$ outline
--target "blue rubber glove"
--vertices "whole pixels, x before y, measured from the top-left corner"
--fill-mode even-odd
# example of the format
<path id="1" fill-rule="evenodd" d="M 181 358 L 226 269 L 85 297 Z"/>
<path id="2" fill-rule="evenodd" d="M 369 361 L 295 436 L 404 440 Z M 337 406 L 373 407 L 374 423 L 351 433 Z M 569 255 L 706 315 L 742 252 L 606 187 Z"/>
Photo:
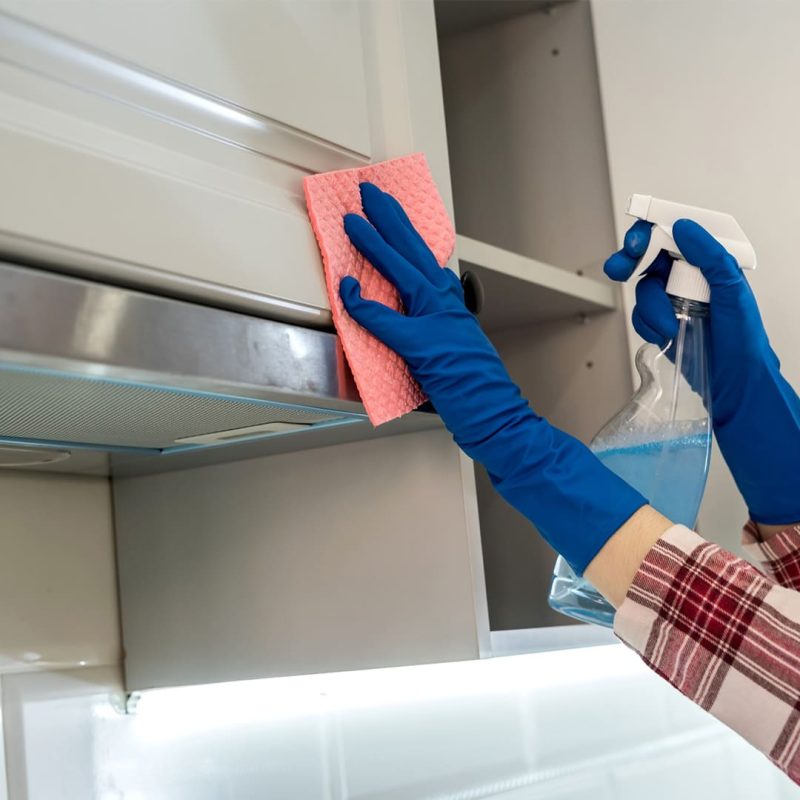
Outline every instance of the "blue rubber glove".
<path id="1" fill-rule="evenodd" d="M 496 490 L 525 516 L 580 575 L 611 536 L 647 500 L 609 470 L 578 440 L 555 428 L 531 410 L 474 317 L 465 307 L 461 283 L 453 271 L 441 268 L 397 201 L 371 184 L 361 184 L 362 205 L 368 221 L 353 213 L 344 218 L 345 229 L 356 248 L 398 289 L 407 315 L 361 297 L 359 282 L 349 277 L 341 281 L 340 294 L 347 310 L 355 320 L 401 356 L 437 410 L 454 439 L 470 457 L 484 465 Z"/>
<path id="2" fill-rule="evenodd" d="M 711 288 L 710 317 L 711 406 L 713 427 L 722 453 L 755 522 L 778 525 L 800 522 L 800 399 L 780 373 L 780 363 L 769 343 L 752 290 L 736 261 L 706 230 L 691 220 L 678 220 L 673 227 L 674 240 L 688 261 L 701 269 Z M 671 257 L 663 250 L 636 285 L 636 304 L 632 319 L 635 330 L 646 340 L 662 346 L 677 334 L 679 326 L 665 289 L 672 262 Z M 605 264 L 606 275 L 616 280 L 628 280 L 650 241 L 650 223 L 638 220 L 626 234 L 623 249 L 610 257 Z"/>

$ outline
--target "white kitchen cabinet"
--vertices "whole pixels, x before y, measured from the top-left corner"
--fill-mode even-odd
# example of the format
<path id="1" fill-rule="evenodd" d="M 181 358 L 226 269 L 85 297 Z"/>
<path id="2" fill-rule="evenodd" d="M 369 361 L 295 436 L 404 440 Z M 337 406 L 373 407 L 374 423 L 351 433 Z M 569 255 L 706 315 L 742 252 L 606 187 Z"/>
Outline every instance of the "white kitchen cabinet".
<path id="1" fill-rule="evenodd" d="M 444 431 L 425 432 L 156 475 L 115 478 L 114 487 L 126 677 L 129 689 L 463 659 L 611 640 L 608 631 L 570 624 L 547 607 L 546 597 L 555 556 L 524 520 L 493 492 L 484 473 L 459 454 Z M 580 3 L 543 16 L 537 3 L 526 13 L 462 31 L 439 30 L 445 108 L 455 190 L 459 261 L 480 275 L 488 291 L 483 323 L 536 409 L 575 434 L 587 439 L 630 393 L 624 324 L 614 288 L 600 281 L 599 262 L 615 245 L 588 5 Z M 420 36 L 415 37 L 417 78 L 410 77 L 412 104 L 428 122 L 416 130 L 443 135 L 442 97 L 436 88 L 436 62 L 426 65 Z M 435 55 L 434 19 L 413 14 Z M 543 127 L 539 120 L 549 112 L 557 117 Z"/>
<path id="2" fill-rule="evenodd" d="M 489 650 L 473 467 L 441 430 L 140 477 L 114 476 L 113 484 L 126 680 L 130 690 L 167 685 L 474 658 Z M 359 20 L 370 151 L 360 155 L 327 141 L 302 151 L 315 157 L 313 170 L 345 165 L 424 151 L 447 204 L 451 203 L 434 12 L 431 2 L 352 3 Z M 192 134 L 192 147 L 220 148 L 168 154 L 166 169 L 180 156 L 249 192 L 273 192 L 283 211 L 251 202 L 230 207 L 230 223 L 241 235 L 230 246 L 254 249 L 253 230 L 258 232 L 257 269 L 247 273 L 266 293 L 323 307 L 321 269 L 300 193 L 300 179 L 312 167 L 290 165 Z M 170 237 L 201 194 L 194 183 L 175 182 L 185 194 L 170 198 L 180 212 L 165 216 Z M 236 265 L 205 252 L 186 264 L 194 271 L 213 257 L 212 269 L 236 269 Z M 304 276 L 312 276 L 320 296 L 303 295 L 298 288 Z M 302 229 L 303 244 L 288 252 L 294 225 Z M 173 125 L 164 130 L 183 138 L 191 133 Z M 185 229 L 179 247 L 200 248 L 203 242 L 185 241 Z M 118 230 L 107 234 L 109 248 L 118 243 Z M 276 219 L 276 229 L 264 236 L 267 219 Z M 237 279 L 237 305 L 247 288 Z M 146 205 L 141 194 L 133 203 L 139 211 Z M 281 280 L 292 292 L 274 289 Z M 163 275 L 152 286 L 164 287 Z M 244 9 L 269 7 L 263 2 Z"/>
<path id="3" fill-rule="evenodd" d="M 95 61 L 78 59 L 72 44 L 4 21 L 4 36 L 16 35 L 12 56 L 0 69 L 9 189 L 3 194 L 1 247 L 54 266 L 286 318 L 326 311 L 321 271 L 299 189 L 303 173 L 423 150 L 450 204 L 449 143 L 460 262 L 480 275 L 488 291 L 483 323 L 535 408 L 563 428 L 587 439 L 630 393 L 624 326 L 615 290 L 600 281 L 599 262 L 615 246 L 590 20 L 586 3 L 569 4 L 542 15 L 542 3 L 521 3 L 510 18 L 475 17 L 467 30 L 439 19 L 438 39 L 432 3 L 388 1 L 347 5 L 351 48 L 358 39 L 364 60 L 346 57 L 336 69 L 364 86 L 363 96 L 347 95 L 349 122 L 341 126 L 300 114 L 281 87 L 273 101 L 260 85 L 242 83 L 234 100 L 230 74 L 193 67 L 193 41 L 207 45 L 209 30 L 200 25 L 172 55 L 132 35 L 129 39 L 102 14 L 81 32 L 67 13 L 41 19 L 20 4 L 15 11 L 108 51 L 119 72 L 94 70 Z M 547 608 L 546 597 L 554 555 L 441 431 L 425 432 L 138 477 L 115 475 L 113 489 L 126 679 L 128 689 L 461 659 L 608 640 L 606 632 L 572 626 Z M 33 54 L 58 57 L 62 82 L 17 64 Z M 69 70 L 112 82 L 92 95 Z M 243 4 L 242 14 L 277 13 L 280 3 Z M 475 2 L 469 6 L 494 15 L 494 3 Z M 149 78 L 176 91 L 159 96 Z M 361 110 L 368 121 L 368 137 L 359 137 Z M 320 35 L 314 15 L 307 42 Z M 324 43 L 335 59 L 339 40 Z M 48 45 L 36 51 L 36 35 Z"/>
<path id="4" fill-rule="evenodd" d="M 440 114 L 416 107 L 430 90 L 418 77 L 437 60 L 427 3 L 290 0 L 223 2 L 216 0 L 171 0 L 161 3 L 126 0 L 111 4 L 93 0 L 0 0 L 0 122 L 3 191 L 0 195 L 0 250 L 9 257 L 270 316 L 320 325 L 329 324 L 328 306 L 317 248 L 305 212 L 301 177 L 312 172 L 356 166 L 424 148 L 440 185 L 449 184 Z"/>
<path id="5" fill-rule="evenodd" d="M 223 34 L 204 17 L 227 13 L 228 4 L 121 4 L 61 3 L 0 3 L 3 63 L 0 67 L 1 251 L 7 258 L 263 314 L 325 325 L 326 301 L 319 256 L 306 215 L 300 180 L 308 173 L 424 150 L 448 205 L 450 193 L 433 5 L 390 1 L 378 3 L 236 3 L 237 12 L 255 33 L 232 36 L 241 48 L 222 47 Z M 130 687 L 477 657 L 486 634 L 485 601 L 473 579 L 480 556 L 472 467 L 441 431 L 140 479 L 113 478 L 128 683 Z M 72 649 L 40 646 L 50 666 L 75 666 Z M 107 653 L 78 660 L 99 663 L 117 658 Z M 114 611 L 114 584 L 107 586 L 107 608 Z M 87 308 L 102 328 L 103 309 Z M 91 499 L 98 511 L 105 496 Z"/>

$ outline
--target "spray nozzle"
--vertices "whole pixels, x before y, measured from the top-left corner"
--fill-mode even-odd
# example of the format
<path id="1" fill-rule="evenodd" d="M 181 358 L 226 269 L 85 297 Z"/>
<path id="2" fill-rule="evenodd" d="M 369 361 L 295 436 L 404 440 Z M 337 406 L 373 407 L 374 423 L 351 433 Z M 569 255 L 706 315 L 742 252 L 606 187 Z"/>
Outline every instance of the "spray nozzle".
<path id="1" fill-rule="evenodd" d="M 629 197 L 626 214 L 653 223 L 650 242 L 646 251 L 639 262 L 639 266 L 648 266 L 663 248 L 675 259 L 666 289 L 667 293 L 685 299 L 708 302 L 710 297 L 710 289 L 699 268 L 687 263 L 672 236 L 672 226 L 678 219 L 687 218 L 693 220 L 702 226 L 724 246 L 735 258 L 742 269 L 756 269 L 756 255 L 752 245 L 735 219 L 729 214 L 659 199 L 646 195 L 634 194 Z"/>

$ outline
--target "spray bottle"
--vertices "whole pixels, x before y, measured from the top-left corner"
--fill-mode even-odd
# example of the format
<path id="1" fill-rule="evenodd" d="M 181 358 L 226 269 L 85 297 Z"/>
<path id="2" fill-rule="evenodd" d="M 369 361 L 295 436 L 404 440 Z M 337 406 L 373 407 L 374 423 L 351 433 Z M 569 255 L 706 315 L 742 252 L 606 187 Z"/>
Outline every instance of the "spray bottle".
<path id="1" fill-rule="evenodd" d="M 675 259 L 665 288 L 679 322 L 678 335 L 661 349 L 651 343 L 641 346 L 634 359 L 641 383 L 630 402 L 599 431 L 589 446 L 606 466 L 643 494 L 654 508 L 676 523 L 694 528 L 706 483 L 711 451 L 711 400 L 709 370 L 709 334 L 708 325 L 710 288 L 700 269 L 686 262 L 672 236 L 672 225 L 680 218 L 690 218 L 704 227 L 736 258 L 741 268 L 754 270 L 757 258 L 752 246 L 734 218 L 727 214 L 635 194 L 629 198 L 626 214 L 653 223 L 650 243 L 637 268 L 649 266 L 663 248 Z M 561 557 L 556 563 L 548 601 L 555 610 L 580 620 L 613 627 L 614 609 L 592 585 L 577 575 Z"/>

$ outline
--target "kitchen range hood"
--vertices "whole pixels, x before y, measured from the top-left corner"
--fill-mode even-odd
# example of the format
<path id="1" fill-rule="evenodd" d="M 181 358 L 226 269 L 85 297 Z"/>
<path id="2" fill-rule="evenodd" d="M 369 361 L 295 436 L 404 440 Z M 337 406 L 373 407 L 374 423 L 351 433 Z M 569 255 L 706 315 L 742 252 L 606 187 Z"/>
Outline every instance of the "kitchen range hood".
<path id="1" fill-rule="evenodd" d="M 434 427 L 440 424 L 434 413 L 418 412 L 375 430 L 369 422 L 334 332 L 259 317 L 13 263 L 0 263 L 0 465 L 73 472 L 132 474 L 169 470 Z"/>

